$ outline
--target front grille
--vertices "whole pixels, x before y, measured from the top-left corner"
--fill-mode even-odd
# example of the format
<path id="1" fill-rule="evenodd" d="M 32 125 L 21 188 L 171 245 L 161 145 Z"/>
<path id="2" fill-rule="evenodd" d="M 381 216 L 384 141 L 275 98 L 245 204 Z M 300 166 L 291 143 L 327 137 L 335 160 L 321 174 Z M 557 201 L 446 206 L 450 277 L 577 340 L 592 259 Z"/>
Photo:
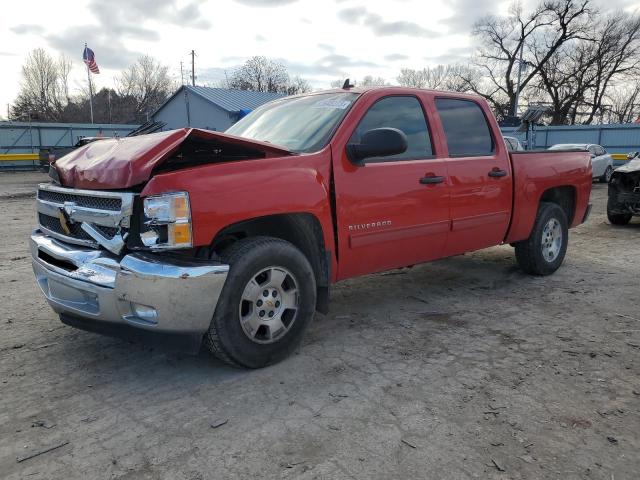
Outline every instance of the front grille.
<path id="1" fill-rule="evenodd" d="M 115 253 L 114 245 L 122 245 L 124 236 L 128 231 L 133 210 L 134 194 L 125 192 L 107 192 L 84 190 L 78 190 L 44 184 L 39 187 L 37 198 L 38 218 L 40 226 L 48 233 L 70 243 L 83 244 L 88 246 L 97 247 L 98 243 Z M 96 240 L 82 229 L 83 223 L 97 230 L 105 239 Z M 60 213 L 64 214 L 69 232 L 65 230 L 60 220 Z"/>
<path id="2" fill-rule="evenodd" d="M 39 213 L 38 216 L 40 225 L 44 228 L 59 235 L 69 236 L 81 240 L 95 242 L 95 240 L 82 229 L 80 224 L 76 223 L 73 224 L 67 223 L 70 231 L 70 235 L 65 232 L 58 218 Z M 117 228 L 95 225 L 92 226 L 102 233 L 106 238 L 111 239 L 117 234 L 118 230 Z"/>
<path id="3" fill-rule="evenodd" d="M 103 210 L 120 211 L 122 206 L 122 199 L 115 197 L 106 197 L 81 195 L 70 193 L 65 193 L 48 190 L 38 190 L 38 199 L 60 204 L 64 204 L 64 202 L 73 202 L 78 206 Z"/>

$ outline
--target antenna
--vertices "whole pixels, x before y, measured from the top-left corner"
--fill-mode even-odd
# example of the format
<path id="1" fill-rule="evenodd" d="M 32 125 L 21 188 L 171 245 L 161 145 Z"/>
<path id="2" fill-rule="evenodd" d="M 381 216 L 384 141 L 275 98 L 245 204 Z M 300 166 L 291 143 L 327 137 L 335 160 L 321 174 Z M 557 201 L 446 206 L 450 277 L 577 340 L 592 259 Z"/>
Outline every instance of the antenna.
<path id="1" fill-rule="evenodd" d="M 343 89 L 349 89 L 354 87 L 354 85 L 350 83 L 350 79 L 348 77 L 344 82 L 342 88 Z"/>

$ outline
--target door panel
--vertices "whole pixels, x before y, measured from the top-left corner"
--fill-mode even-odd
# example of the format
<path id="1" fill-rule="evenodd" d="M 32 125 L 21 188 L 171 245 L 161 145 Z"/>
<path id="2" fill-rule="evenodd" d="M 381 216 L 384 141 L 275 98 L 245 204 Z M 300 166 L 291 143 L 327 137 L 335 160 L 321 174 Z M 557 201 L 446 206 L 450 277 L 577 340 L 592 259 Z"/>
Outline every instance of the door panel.
<path id="1" fill-rule="evenodd" d="M 358 107 L 362 113 L 355 128 L 345 134 L 333 150 L 339 265 L 338 279 L 405 266 L 441 257 L 450 228 L 449 207 L 449 190 L 447 167 L 444 159 L 433 158 L 433 147 L 421 97 L 413 95 L 377 95 L 372 91 Z M 375 128 L 397 128 L 406 134 L 408 146 L 404 153 L 386 157 L 366 159 L 364 166 L 356 166 L 349 159 L 346 152 L 346 143 L 359 143 L 366 131 Z"/>
<path id="2" fill-rule="evenodd" d="M 452 227 L 445 250 L 446 255 L 454 255 L 500 244 L 504 239 L 509 225 L 512 205 L 512 176 L 509 154 L 506 150 L 506 144 L 499 138 L 495 138 L 487 118 L 490 113 L 483 110 L 481 106 L 472 100 L 441 97 L 435 99 L 435 106 L 440 120 L 439 124 L 446 139 L 447 151 L 446 160 L 450 183 L 450 208 Z"/>
<path id="3" fill-rule="evenodd" d="M 447 165 L 451 184 L 451 203 L 452 231 L 449 238 L 446 251 L 448 255 L 453 255 L 497 245 L 504 240 L 510 220 L 512 196 L 512 180 L 509 162 L 502 156 L 488 157 L 450 158 Z M 509 173 L 502 177 L 489 177 L 489 173 L 496 168 Z"/>
<path id="4" fill-rule="evenodd" d="M 344 152 L 335 173 L 340 264 L 339 277 L 343 278 L 410 265 L 442 257 L 450 226 L 449 211 L 449 187 L 447 182 L 429 185 L 421 184 L 420 179 L 426 176 L 447 176 L 447 168 L 444 160 L 434 159 L 367 164 L 363 167 L 353 167 Z"/>

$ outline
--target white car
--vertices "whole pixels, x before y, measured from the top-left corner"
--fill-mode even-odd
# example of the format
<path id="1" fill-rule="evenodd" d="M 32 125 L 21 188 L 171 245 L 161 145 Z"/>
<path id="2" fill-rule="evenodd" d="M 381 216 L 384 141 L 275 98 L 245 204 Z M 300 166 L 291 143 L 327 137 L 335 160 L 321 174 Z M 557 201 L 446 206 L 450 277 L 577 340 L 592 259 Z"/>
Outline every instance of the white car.
<path id="1" fill-rule="evenodd" d="M 507 136 L 503 137 L 507 146 L 507 149 L 512 152 L 519 151 L 523 151 L 525 150 L 520 141 L 515 137 Z"/>
<path id="2" fill-rule="evenodd" d="M 594 179 L 598 179 L 599 181 L 608 183 L 614 170 L 613 159 L 610 154 L 608 154 L 602 146 L 595 144 L 557 144 L 550 147 L 548 150 L 572 150 L 587 151 L 591 154 L 592 164 L 592 174 Z"/>

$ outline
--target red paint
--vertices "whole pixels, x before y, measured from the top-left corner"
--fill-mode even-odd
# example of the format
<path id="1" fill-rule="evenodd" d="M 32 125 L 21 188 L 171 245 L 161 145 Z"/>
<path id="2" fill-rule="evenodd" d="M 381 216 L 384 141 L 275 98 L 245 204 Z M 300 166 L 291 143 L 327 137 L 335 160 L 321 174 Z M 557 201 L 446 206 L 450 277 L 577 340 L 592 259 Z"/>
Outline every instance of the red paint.
<path id="1" fill-rule="evenodd" d="M 182 129 L 131 137 L 107 139 L 90 143 L 85 146 L 71 152 L 55 162 L 55 167 L 60 177 L 62 185 L 75 188 L 102 190 L 127 188 L 144 183 L 151 177 L 153 169 L 166 160 L 188 139 L 196 139 L 224 144 L 247 146 L 262 152 L 268 157 L 287 155 L 288 150 L 265 143 L 244 139 L 221 133 L 197 129 L 186 128 Z"/>
<path id="2" fill-rule="evenodd" d="M 325 244 L 332 254 L 332 281 L 413 264 L 527 238 L 531 231 L 542 194 L 551 187 L 568 186 L 575 190 L 575 214 L 570 225 L 575 226 L 581 222 L 587 207 L 591 186 L 591 168 L 588 154 L 579 152 L 507 153 L 498 127 L 485 101 L 477 96 L 390 87 L 364 91 L 352 89 L 361 94 L 326 147 L 315 154 L 295 155 L 272 145 L 217 133 L 186 129 L 141 137 L 120 149 L 127 140 L 95 142 L 58 161 L 57 165 L 64 183 L 80 188 L 125 188 L 146 182 L 142 196 L 171 191 L 189 191 L 191 203 L 195 246 L 207 246 L 224 227 L 248 219 L 282 213 L 307 213 L 317 217 L 323 230 Z M 432 158 L 366 164 L 363 168 L 353 165 L 346 156 L 345 147 L 360 119 L 374 102 L 388 95 L 413 95 L 420 101 L 427 117 L 434 154 Z M 496 146 L 494 154 L 482 157 L 450 158 L 444 133 L 435 106 L 435 98 L 445 96 L 476 101 L 485 112 Z M 268 158 L 205 165 L 152 176 L 152 169 L 169 156 L 190 135 L 250 146 L 260 150 Z M 334 183 L 337 231 L 335 235 L 331 207 L 331 179 Z M 418 181 L 424 176 L 442 176 L 445 180 L 438 184 L 423 185 Z M 506 171 L 505 177 L 489 177 L 489 172 L 498 169 Z"/>

